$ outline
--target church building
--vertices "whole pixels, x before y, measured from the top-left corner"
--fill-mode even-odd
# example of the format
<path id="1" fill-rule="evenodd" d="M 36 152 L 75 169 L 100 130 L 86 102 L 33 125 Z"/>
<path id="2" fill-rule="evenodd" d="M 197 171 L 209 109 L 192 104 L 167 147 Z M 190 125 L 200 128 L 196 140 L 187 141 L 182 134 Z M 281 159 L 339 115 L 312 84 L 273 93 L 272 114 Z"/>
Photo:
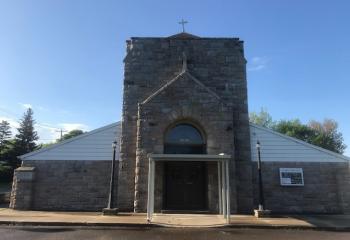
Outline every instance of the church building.
<path id="1" fill-rule="evenodd" d="M 119 211 L 136 212 L 183 212 L 220 213 L 226 210 L 232 214 L 239 213 L 251 214 L 258 204 L 257 140 L 261 147 L 262 175 L 266 207 L 276 213 L 350 213 L 350 179 L 349 158 L 253 124 L 249 123 L 246 68 L 243 41 L 237 38 L 214 38 L 200 37 L 184 32 L 168 37 L 134 37 L 126 41 L 126 55 L 124 61 L 124 89 L 121 121 L 95 130 L 43 149 L 20 156 L 23 165 L 15 171 L 10 207 L 25 210 L 59 210 L 100 211 L 107 206 L 108 199 L 112 154 L 111 144 L 116 140 L 118 144 L 116 156 L 117 161 L 114 190 Z"/>

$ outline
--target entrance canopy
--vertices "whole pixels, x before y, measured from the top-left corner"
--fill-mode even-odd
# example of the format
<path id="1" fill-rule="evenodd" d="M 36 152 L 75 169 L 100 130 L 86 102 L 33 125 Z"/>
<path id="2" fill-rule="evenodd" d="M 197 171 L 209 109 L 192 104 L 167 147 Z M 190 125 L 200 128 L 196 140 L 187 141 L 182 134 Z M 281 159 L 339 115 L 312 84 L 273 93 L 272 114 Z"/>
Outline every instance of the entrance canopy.
<path id="1" fill-rule="evenodd" d="M 229 224 L 230 216 L 230 197 L 229 174 L 229 160 L 231 159 L 231 155 L 217 155 L 195 154 L 149 154 L 148 190 L 147 215 L 147 221 L 151 223 L 154 211 L 154 196 L 155 174 L 155 166 L 156 162 L 163 161 L 171 162 L 172 161 L 190 161 L 213 162 L 217 162 L 218 170 L 219 210 L 220 212 Z"/>

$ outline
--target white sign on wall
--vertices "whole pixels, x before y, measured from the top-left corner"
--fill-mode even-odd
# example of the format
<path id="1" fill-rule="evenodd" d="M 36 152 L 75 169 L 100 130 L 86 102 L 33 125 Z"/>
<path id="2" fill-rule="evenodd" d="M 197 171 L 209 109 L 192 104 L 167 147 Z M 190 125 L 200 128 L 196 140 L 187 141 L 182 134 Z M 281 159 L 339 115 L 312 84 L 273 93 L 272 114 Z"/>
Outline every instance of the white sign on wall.
<path id="1" fill-rule="evenodd" d="M 280 168 L 280 182 L 281 186 L 304 186 L 303 171 L 303 169 L 301 168 Z"/>

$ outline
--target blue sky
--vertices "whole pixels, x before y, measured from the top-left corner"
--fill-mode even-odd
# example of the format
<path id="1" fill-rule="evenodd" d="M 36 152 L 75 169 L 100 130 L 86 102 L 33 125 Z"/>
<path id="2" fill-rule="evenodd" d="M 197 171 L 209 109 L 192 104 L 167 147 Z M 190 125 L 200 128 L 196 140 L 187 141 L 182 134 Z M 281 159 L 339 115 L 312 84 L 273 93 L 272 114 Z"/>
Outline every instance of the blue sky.
<path id="1" fill-rule="evenodd" d="M 33 108 L 41 141 L 49 141 L 58 137 L 57 128 L 64 128 L 68 130 L 75 128 L 90 130 L 121 119 L 123 66 L 123 58 L 125 54 L 125 41 L 132 36 L 167 36 L 180 32 L 182 27 L 177 23 L 182 17 L 190 22 L 186 26 L 187 31 L 196 35 L 208 37 L 238 37 L 245 41 L 245 54 L 248 61 L 248 86 L 250 111 L 258 111 L 263 107 L 267 109 L 275 120 L 283 119 L 298 118 L 305 122 L 313 119 L 322 121 L 325 117 L 338 120 L 340 130 L 344 136 L 346 144 L 350 146 L 350 110 L 349 82 L 350 56 L 350 1 L 343 0 L 333 1 L 311 0 L 307 1 L 283 0 L 188 1 L 127 1 L 53 0 L 34 1 L 0 0 L 0 119 L 6 119 L 15 127 L 18 120 L 29 105 Z M 345 154 L 350 155 L 349 148 Z"/>

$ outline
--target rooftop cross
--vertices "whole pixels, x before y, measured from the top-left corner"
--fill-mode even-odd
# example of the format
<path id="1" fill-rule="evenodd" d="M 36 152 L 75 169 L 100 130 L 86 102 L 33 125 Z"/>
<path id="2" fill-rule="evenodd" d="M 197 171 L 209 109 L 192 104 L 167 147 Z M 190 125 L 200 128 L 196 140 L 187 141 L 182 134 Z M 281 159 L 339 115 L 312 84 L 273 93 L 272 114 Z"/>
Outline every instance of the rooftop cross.
<path id="1" fill-rule="evenodd" d="M 187 22 L 189 21 L 185 21 L 183 18 L 180 22 L 177 22 L 182 25 L 183 32 L 185 32 L 185 24 L 189 23 Z"/>

